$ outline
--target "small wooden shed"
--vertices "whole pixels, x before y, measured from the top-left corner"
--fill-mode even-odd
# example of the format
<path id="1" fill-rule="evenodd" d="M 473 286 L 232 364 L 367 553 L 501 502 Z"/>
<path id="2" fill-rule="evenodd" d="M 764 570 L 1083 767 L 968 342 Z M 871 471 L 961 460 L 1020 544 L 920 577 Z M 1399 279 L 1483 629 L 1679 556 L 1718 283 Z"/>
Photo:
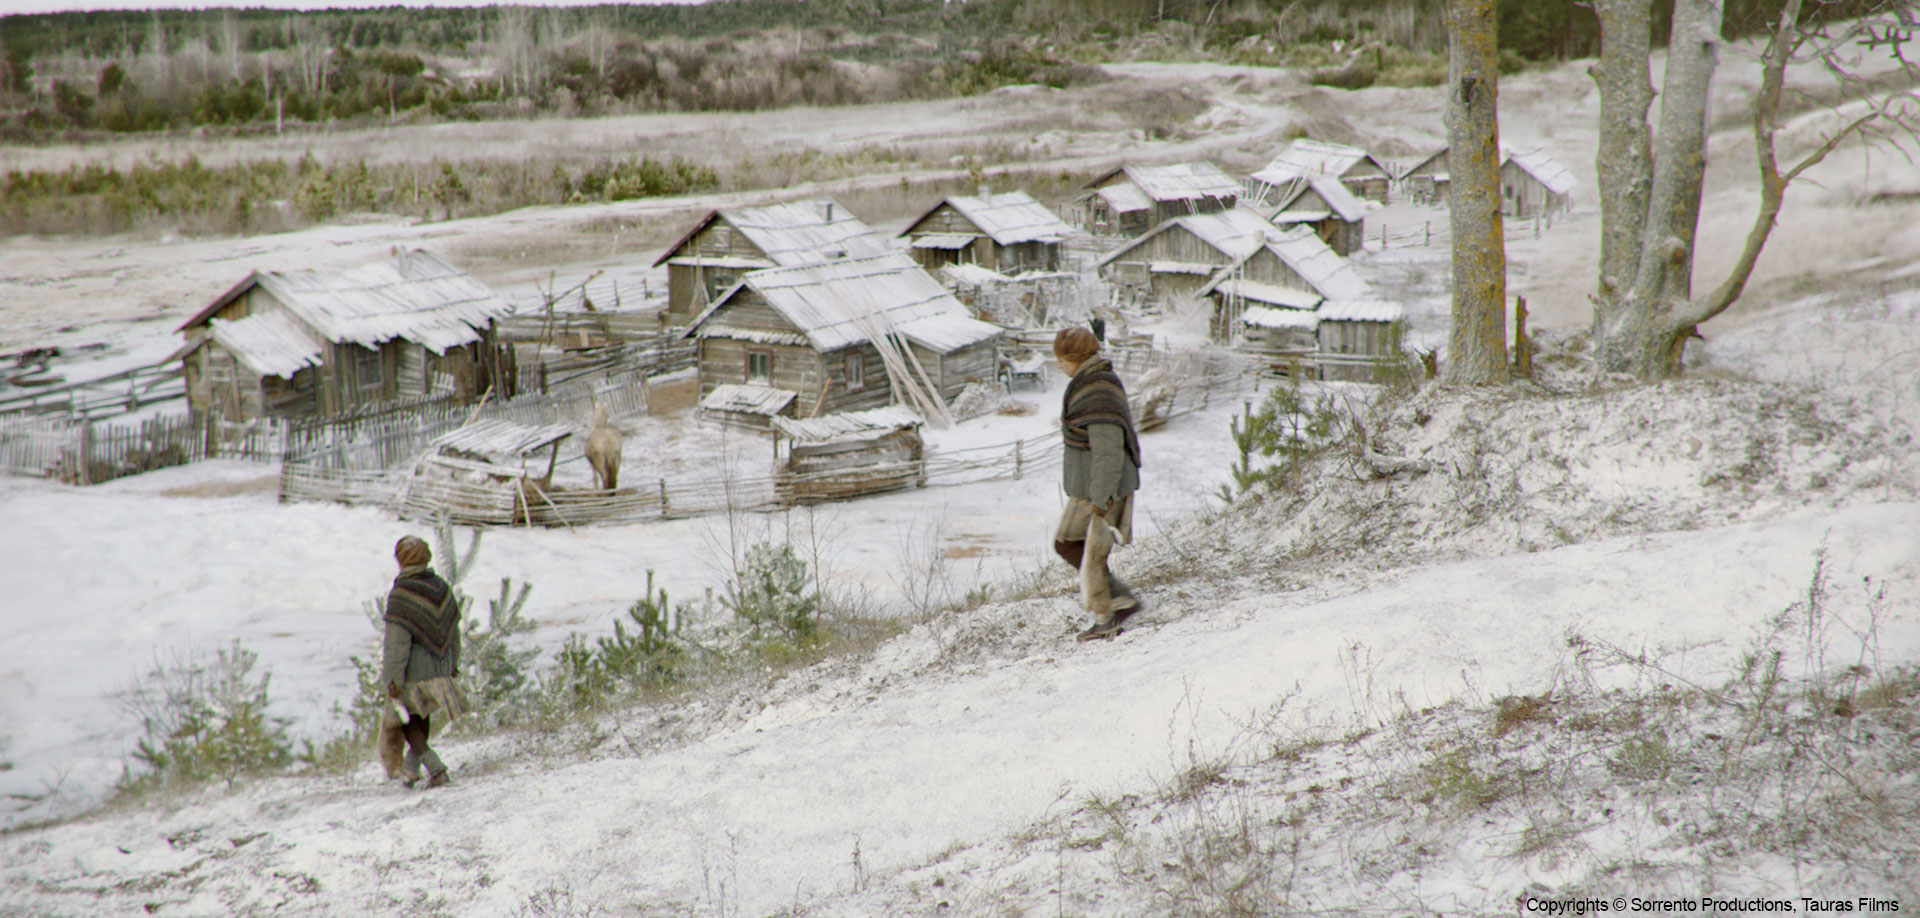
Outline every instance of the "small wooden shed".
<path id="1" fill-rule="evenodd" d="M 1083 186 L 1088 189 L 1075 200 L 1082 210 L 1088 230 L 1101 235 L 1138 235 L 1178 216 L 1216 212 L 1234 208 L 1244 191 L 1239 184 L 1212 162 L 1201 161 L 1158 166 L 1126 165 L 1099 176 Z"/>
<path id="2" fill-rule="evenodd" d="M 495 343 L 495 322 L 510 311 L 509 304 L 484 284 L 430 252 L 415 249 L 381 262 L 339 270 L 255 271 L 178 328 L 188 341 L 173 357 L 182 361 L 190 409 L 196 417 L 238 422 L 267 417 L 295 418 L 332 416 L 437 394 L 456 400 L 472 400 L 491 389 L 498 398 L 514 394 L 511 353 Z"/>
<path id="3" fill-rule="evenodd" d="M 668 267 L 668 296 L 666 319 L 669 325 L 683 327 L 711 304 L 715 298 L 736 284 L 745 272 L 762 268 L 803 265 L 849 257 L 862 257 L 892 250 L 886 240 L 832 199 L 816 199 L 762 206 L 719 209 L 710 212 L 652 263 Z"/>
<path id="4" fill-rule="evenodd" d="M 1404 310 L 1399 304 L 1371 299 L 1343 299 L 1325 302 L 1316 310 L 1319 320 L 1316 330 L 1318 345 L 1317 361 L 1322 380 L 1374 381 L 1379 367 L 1399 353 Z"/>
<path id="5" fill-rule="evenodd" d="M 778 461 L 775 476 L 775 491 L 784 505 L 810 504 L 923 485 L 926 480 L 926 455 L 921 433 L 922 419 L 903 405 L 804 419 L 775 418 L 776 452 L 785 444 L 784 458 Z"/>
<path id="6" fill-rule="evenodd" d="M 1055 271 L 1059 269 L 1061 245 L 1074 231 L 1045 206 L 1023 191 L 994 194 L 982 187 L 978 196 L 950 196 L 911 222 L 900 235 L 909 239 L 914 258 L 929 272 L 950 264 L 970 263 L 1005 274 L 1029 270 Z"/>
<path id="7" fill-rule="evenodd" d="M 560 443 L 572 434 L 568 427 L 560 424 L 526 425 L 498 418 L 475 421 L 435 438 L 404 484 L 403 507 L 410 517 L 448 519 L 455 523 L 473 525 L 508 525 L 531 522 L 546 524 L 556 522 L 548 494 Z"/>
<path id="8" fill-rule="evenodd" d="M 915 392 L 935 392 L 944 401 L 954 398 L 968 381 L 993 379 L 995 351 L 1002 329 L 972 317 L 965 305 L 903 253 L 894 253 L 802 266 L 751 271 L 694 320 L 683 336 L 698 340 L 700 390 L 705 400 L 723 386 L 769 387 L 791 394 L 791 401 L 763 417 L 785 414 L 801 419 L 916 401 Z"/>

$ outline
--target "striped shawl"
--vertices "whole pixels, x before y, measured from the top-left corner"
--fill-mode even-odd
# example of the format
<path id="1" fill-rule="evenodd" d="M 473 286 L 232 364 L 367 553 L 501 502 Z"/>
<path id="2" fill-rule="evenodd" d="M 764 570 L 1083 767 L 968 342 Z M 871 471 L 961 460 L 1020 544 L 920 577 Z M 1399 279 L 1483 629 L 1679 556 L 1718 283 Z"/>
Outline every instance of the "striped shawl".
<path id="1" fill-rule="evenodd" d="M 458 626 L 461 611 L 449 585 L 431 570 L 424 567 L 406 569 L 396 578 L 386 606 L 385 621 L 403 628 L 434 657 L 443 657 L 447 655 Z"/>
<path id="2" fill-rule="evenodd" d="M 1072 449 L 1090 450 L 1089 424 L 1110 423 L 1120 425 L 1124 432 L 1125 448 L 1136 469 L 1142 467 L 1140 450 L 1124 386 L 1107 359 L 1095 355 L 1072 376 L 1063 398 L 1062 409 L 1062 429 L 1065 446 Z"/>

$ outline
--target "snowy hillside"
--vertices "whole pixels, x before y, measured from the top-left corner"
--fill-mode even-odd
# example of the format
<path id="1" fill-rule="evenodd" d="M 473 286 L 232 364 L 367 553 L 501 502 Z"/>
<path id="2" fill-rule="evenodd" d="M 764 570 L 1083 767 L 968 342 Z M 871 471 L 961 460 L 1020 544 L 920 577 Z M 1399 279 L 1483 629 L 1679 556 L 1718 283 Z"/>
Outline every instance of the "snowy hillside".
<path id="1" fill-rule="evenodd" d="M 1859 209 L 1848 182 L 1834 177 L 1790 211 L 1749 300 L 1689 346 L 1687 379 L 1648 388 L 1594 377 L 1579 328 L 1598 218 L 1587 208 L 1540 236 L 1512 239 L 1514 287 L 1538 298 L 1544 348 L 1536 379 L 1493 390 L 1311 388 L 1361 423 L 1367 448 L 1420 464 L 1383 477 L 1363 459 L 1354 426 L 1272 489 L 1225 503 L 1233 399 L 1145 434 L 1142 538 L 1114 557 L 1149 605 L 1116 641 L 1079 645 L 1072 580 L 1045 544 L 1061 500 L 1051 467 L 1014 480 L 903 492 L 803 513 L 487 534 L 468 591 L 487 596 L 502 576 L 535 584 L 528 610 L 542 668 L 570 633 L 603 637 L 654 574 L 682 599 L 724 583 L 728 542 L 772 536 L 810 545 L 864 637 L 806 665 L 772 664 L 586 715 L 437 738 L 455 783 L 426 792 L 387 783 L 371 760 L 112 797 L 140 729 L 116 700 L 157 662 L 244 642 L 271 672 L 275 711 L 304 739 L 332 736 L 374 638 L 359 607 L 391 578 L 390 545 L 418 527 L 366 508 L 276 503 L 273 467 L 220 461 L 79 489 L 40 481 L 0 480 L 0 788 L 0 916 L 185 915 L 701 916 L 1495 914 L 1708 897 L 1715 912 L 1810 911 L 1808 898 L 1920 908 L 1920 312 L 1910 210 Z M 1429 341 L 1446 317 L 1444 249 L 1370 253 L 1357 260 Z M 1054 376 L 1026 416 L 991 417 L 944 434 L 950 449 L 1050 430 L 1062 382 Z M 1515 81 L 1536 112 L 1587 88 L 1572 68 Z M 1297 102 L 1259 85 L 1219 91 L 1272 125 Z M 1543 116 L 1526 129 L 1569 151 L 1591 150 L 1589 110 L 1578 128 Z M 1351 96 L 1424 125 L 1438 116 L 1385 89 Z M 129 320 L 114 331 L 149 348 L 173 326 Z M 1706 219 L 1735 222 L 1745 199 L 1719 187 Z M 15 327 L 40 333 L 57 323 L 48 309 L 24 307 Z M 280 250 L 319 247 L 346 229 L 271 241 Z M 689 446 L 659 446 L 661 463 L 712 461 Z M 1871 244 L 1900 256 L 1814 258 Z M 528 213 L 471 232 L 525 233 Z"/>

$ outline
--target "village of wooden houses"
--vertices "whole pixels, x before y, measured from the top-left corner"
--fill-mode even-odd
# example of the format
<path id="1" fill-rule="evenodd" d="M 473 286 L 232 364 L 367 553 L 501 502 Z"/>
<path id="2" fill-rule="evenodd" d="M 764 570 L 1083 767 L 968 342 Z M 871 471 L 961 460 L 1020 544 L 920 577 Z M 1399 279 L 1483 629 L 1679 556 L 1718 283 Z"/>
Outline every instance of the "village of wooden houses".
<path id="1" fill-rule="evenodd" d="M 1404 308 L 1370 282 L 1366 254 L 1394 240 L 1368 216 L 1388 201 L 1432 210 L 1424 236 L 1445 225 L 1446 151 L 1397 163 L 1352 146 L 1298 138 L 1246 177 L 1205 162 L 1126 163 L 1088 178 L 1072 198 L 1046 203 L 1010 186 L 932 200 L 897 233 L 877 231 L 833 199 L 817 198 L 710 210 L 656 256 L 519 290 L 492 289 L 437 252 L 413 247 L 346 271 L 256 270 L 204 295 L 176 330 L 178 347 L 161 363 L 88 380 L 18 371 L 0 393 L 0 459 L 8 473 L 86 484 L 215 456 L 279 463 L 279 499 L 377 505 L 405 518 L 483 525 L 571 526 L 680 517 L 730 508 L 772 509 L 926 485 L 947 476 L 1019 475 L 1058 451 L 1057 437 L 1037 437 L 980 455 L 942 456 L 927 448 L 921 432 L 1007 409 L 1052 371 L 1051 336 L 1069 323 L 1095 326 L 1126 377 L 1141 428 L 1279 377 L 1368 385 L 1410 361 Z M 770 465 L 721 489 L 701 476 L 621 475 L 626 420 L 675 406 L 697 426 L 755 446 Z M 1510 150 L 1501 160 L 1502 201 L 1512 218 L 1541 221 L 1567 209 L 1574 179 L 1541 152 Z M 1153 330 L 1169 315 L 1198 332 L 1180 338 Z"/>

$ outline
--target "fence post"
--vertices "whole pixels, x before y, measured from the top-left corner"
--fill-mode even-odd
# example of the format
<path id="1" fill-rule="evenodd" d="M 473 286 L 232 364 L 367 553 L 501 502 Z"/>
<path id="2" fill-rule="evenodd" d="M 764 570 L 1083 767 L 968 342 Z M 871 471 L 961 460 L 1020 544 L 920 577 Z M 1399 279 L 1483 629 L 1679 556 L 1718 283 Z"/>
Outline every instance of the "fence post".
<path id="1" fill-rule="evenodd" d="M 1014 446 L 1015 476 L 1016 480 L 1023 478 L 1023 466 L 1022 441 L 1016 440 Z"/>
<path id="2" fill-rule="evenodd" d="M 1381 248 L 1384 252 L 1388 247 L 1388 226 L 1383 222 L 1381 226 L 1380 241 L 1381 239 Z"/>
<path id="3" fill-rule="evenodd" d="M 1424 223 L 1425 239 L 1422 247 L 1430 247 L 1432 239 L 1431 226 L 1431 220 L 1429 219 Z"/>
<path id="4" fill-rule="evenodd" d="M 79 450 L 77 476 L 77 484 L 86 485 L 92 484 L 91 463 L 93 440 L 93 421 L 82 418 L 80 427 Z"/>
<path id="5" fill-rule="evenodd" d="M 667 489 L 665 479 L 661 478 L 659 482 L 661 513 L 662 520 L 668 518 L 669 512 L 669 502 Z"/>

